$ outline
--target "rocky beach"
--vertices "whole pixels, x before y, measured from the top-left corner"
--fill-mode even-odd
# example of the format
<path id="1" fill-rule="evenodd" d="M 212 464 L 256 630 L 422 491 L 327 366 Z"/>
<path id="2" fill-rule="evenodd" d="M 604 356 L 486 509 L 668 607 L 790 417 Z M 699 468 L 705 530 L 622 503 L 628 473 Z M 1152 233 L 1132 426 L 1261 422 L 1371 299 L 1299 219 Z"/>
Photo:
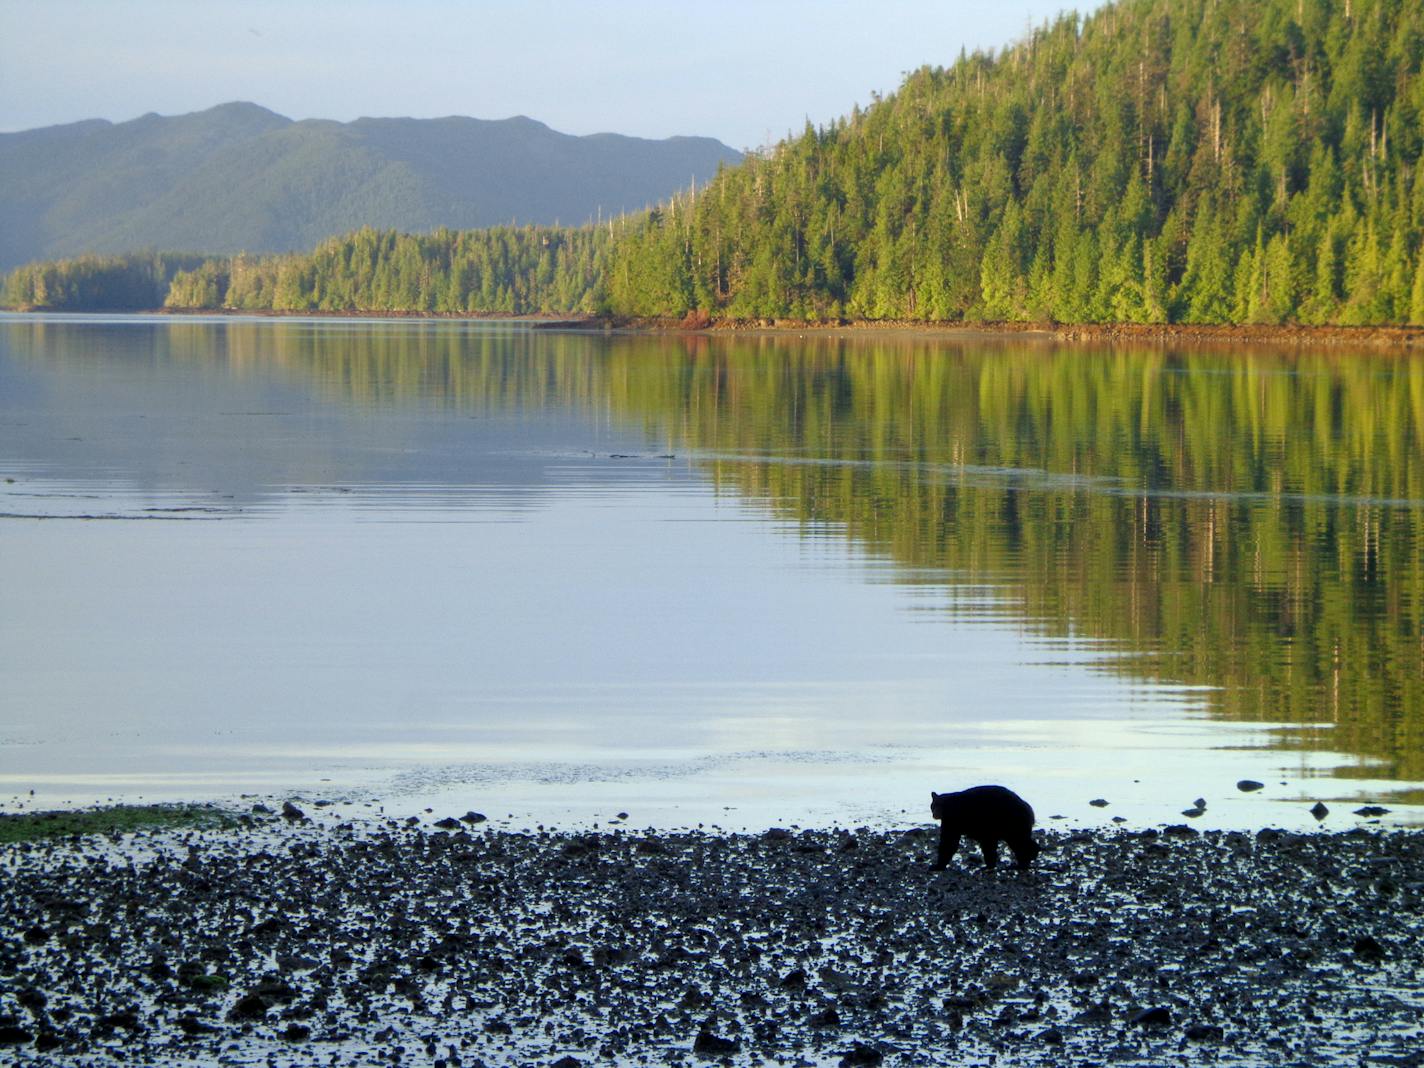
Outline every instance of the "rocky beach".
<path id="1" fill-rule="evenodd" d="M 619 821 L 589 832 L 492 830 L 482 819 L 318 824 L 293 809 L 223 828 L 62 837 L 4 845 L 0 864 L 0 1053 L 22 1064 L 414 1064 L 440 1066 L 648 1064 L 922 1065 L 937 1064 L 1422 1064 L 1424 833 L 1363 827 L 1341 832 L 1147 830 L 1039 831 L 1044 851 L 1032 871 L 985 870 L 976 852 L 933 874 L 934 830 L 770 829 L 761 834 L 638 831 Z"/>

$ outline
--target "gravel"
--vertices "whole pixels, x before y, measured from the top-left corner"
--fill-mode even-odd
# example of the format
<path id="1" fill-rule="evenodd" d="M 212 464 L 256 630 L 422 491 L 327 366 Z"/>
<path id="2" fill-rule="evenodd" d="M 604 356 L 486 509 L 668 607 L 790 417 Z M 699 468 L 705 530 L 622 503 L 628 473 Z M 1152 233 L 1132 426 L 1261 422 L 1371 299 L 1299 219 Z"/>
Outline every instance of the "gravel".
<path id="1" fill-rule="evenodd" d="M 785 830 L 754 835 L 660 832 L 512 833 L 457 823 L 454 833 L 387 825 L 325 827 L 273 816 L 248 828 L 63 839 L 0 849 L 0 1059 L 37 1064 L 413 1064 L 441 1066 L 644 1064 L 826 1065 L 1247 1063 L 1269 1065 L 1421 1063 L 1424 833 L 1359 829 L 1341 833 L 1126 831 L 1040 832 L 1045 851 L 1030 872 L 985 872 L 977 857 L 958 856 L 946 872 L 932 874 L 934 830 Z"/>

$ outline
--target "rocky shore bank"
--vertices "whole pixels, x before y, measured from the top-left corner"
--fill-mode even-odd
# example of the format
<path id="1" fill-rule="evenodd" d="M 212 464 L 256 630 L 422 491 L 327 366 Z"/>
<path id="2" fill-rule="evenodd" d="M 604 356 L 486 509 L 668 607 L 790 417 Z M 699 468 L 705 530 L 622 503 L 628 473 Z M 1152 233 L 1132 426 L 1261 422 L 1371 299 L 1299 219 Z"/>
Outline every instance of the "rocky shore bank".
<path id="1" fill-rule="evenodd" d="M 647 1064 L 927 1065 L 934 1064 L 1424 1064 L 1424 833 L 1360 829 L 1339 833 L 1149 831 L 1040 833 L 1045 850 L 1033 872 L 989 871 L 961 852 L 947 872 L 932 874 L 933 830 L 772 830 L 756 835 L 641 832 L 616 826 L 597 833 L 515 833 L 455 822 L 451 832 L 391 825 L 319 827 L 295 815 L 242 828 L 66 838 L 0 848 L 0 1058 L 31 1064 L 413 1064 L 443 1066 Z"/>

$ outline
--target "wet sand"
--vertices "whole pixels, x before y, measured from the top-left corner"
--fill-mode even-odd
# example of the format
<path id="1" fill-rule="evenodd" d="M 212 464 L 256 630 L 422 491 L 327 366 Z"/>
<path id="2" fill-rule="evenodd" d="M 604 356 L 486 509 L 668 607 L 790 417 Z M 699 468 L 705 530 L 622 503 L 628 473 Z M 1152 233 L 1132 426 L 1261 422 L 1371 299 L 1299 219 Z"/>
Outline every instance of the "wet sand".
<path id="1" fill-rule="evenodd" d="M 988 871 L 963 850 L 945 873 L 929 873 L 934 831 L 829 830 L 732 835 L 611 829 L 600 833 L 514 833 L 456 821 L 450 833 L 401 824 L 323 826 L 260 816 L 248 828 L 79 838 L 6 846 L 0 857 L 0 1057 L 36 1064 L 423 1064 L 427 1065 L 776 1064 L 1419 1064 L 1424 957 L 1424 833 L 1359 829 L 1341 833 L 1197 832 L 1185 827 L 1133 832 L 1039 832 L 1045 850 L 1032 872 Z"/>

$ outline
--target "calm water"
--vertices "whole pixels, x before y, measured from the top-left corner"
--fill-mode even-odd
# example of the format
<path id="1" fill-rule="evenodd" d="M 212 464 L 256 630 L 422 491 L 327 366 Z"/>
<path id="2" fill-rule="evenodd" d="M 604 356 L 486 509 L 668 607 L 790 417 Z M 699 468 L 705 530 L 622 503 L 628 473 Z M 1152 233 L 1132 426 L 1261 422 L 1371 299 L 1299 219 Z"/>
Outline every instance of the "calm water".
<path id="1" fill-rule="evenodd" d="M 1388 821 L 1423 823 L 1424 627 L 1424 362 L 1404 357 L 1141 351 L 903 338 L 693 339 L 588 336 L 489 324 L 0 317 L 0 795 L 38 805 L 87 800 L 301 793 L 399 812 L 481 810 L 517 821 L 581 822 L 627 809 L 637 825 L 893 822 L 927 819 L 927 791 L 1002 780 L 1069 822 L 1172 822 L 1198 796 L 1208 801 L 1200 826 L 1314 825 L 1304 809 L 1323 798 L 1337 827 L 1365 800 L 1390 806 Z M 1268 784 L 1258 795 L 1237 792 L 1241 777 Z"/>

